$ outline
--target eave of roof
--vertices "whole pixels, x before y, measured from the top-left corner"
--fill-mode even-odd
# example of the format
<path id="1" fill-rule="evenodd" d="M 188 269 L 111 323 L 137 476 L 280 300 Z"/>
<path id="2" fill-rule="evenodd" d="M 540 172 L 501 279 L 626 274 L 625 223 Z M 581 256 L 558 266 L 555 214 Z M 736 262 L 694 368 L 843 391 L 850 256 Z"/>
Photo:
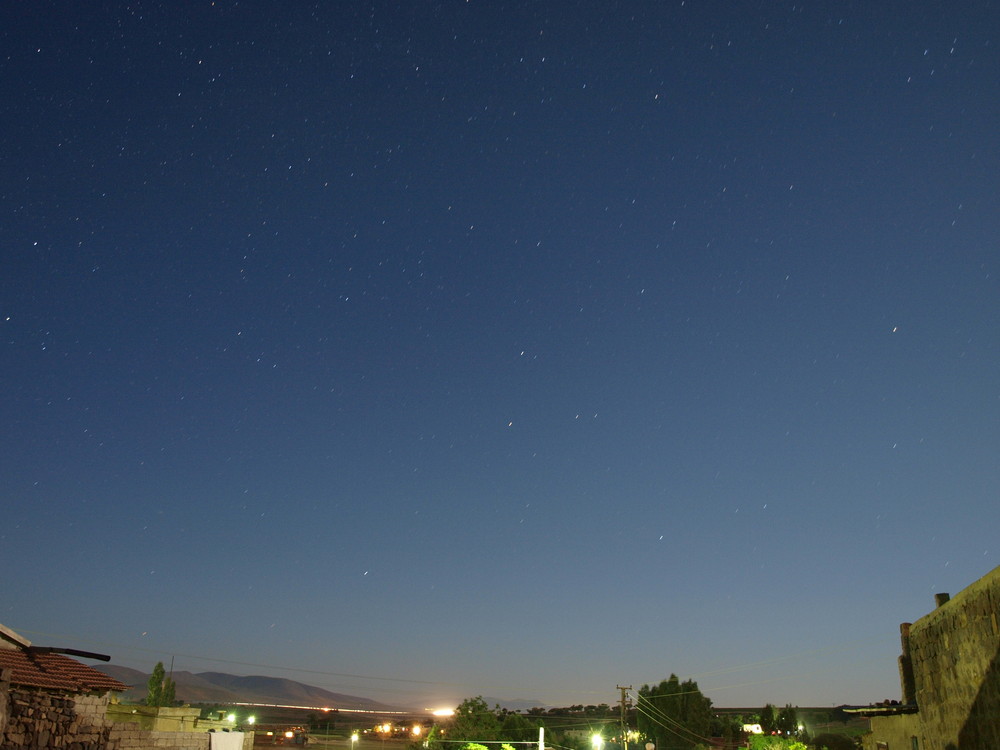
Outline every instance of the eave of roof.
<path id="1" fill-rule="evenodd" d="M 0 669 L 10 670 L 9 683 L 14 686 L 40 688 L 78 693 L 87 692 L 105 692 L 114 691 L 121 692 L 128 689 L 127 685 L 93 668 L 58 653 L 33 653 L 18 649 L 0 649 Z"/>

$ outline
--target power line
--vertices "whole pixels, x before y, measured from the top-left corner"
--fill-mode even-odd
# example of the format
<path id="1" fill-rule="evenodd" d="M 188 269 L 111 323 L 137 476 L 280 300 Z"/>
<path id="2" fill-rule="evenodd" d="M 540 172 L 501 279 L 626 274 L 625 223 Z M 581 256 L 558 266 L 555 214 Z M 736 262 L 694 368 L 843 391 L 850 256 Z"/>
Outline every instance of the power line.
<path id="1" fill-rule="evenodd" d="M 710 738 L 704 737 L 668 715 L 657 707 L 652 701 L 652 697 L 637 694 L 636 709 L 649 719 L 682 739 L 689 740 L 669 725 L 689 734 L 700 742 L 711 742 Z M 668 697 L 673 697 L 682 693 L 670 693 Z M 688 691 L 683 694 L 689 694 L 701 691 Z"/>

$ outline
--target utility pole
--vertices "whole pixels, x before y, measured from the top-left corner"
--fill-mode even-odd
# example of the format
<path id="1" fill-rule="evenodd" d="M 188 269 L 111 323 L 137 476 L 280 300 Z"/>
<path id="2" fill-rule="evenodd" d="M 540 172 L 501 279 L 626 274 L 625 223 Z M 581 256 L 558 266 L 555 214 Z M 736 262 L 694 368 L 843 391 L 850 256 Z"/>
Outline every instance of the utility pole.
<path id="1" fill-rule="evenodd" d="M 627 691 L 631 690 L 632 686 L 625 687 L 620 685 L 615 686 L 621 691 L 620 708 L 620 727 L 622 742 L 622 750 L 628 750 L 627 735 L 628 728 L 627 723 L 627 706 L 628 702 Z"/>

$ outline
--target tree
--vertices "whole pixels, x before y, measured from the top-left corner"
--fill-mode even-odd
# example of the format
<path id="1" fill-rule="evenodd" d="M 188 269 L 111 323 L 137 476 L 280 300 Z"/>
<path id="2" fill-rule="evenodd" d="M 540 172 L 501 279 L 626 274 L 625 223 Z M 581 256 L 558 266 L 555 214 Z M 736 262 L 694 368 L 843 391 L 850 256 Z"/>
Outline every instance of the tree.
<path id="1" fill-rule="evenodd" d="M 658 750 L 687 750 L 708 741 L 712 723 L 711 701 L 701 693 L 695 680 L 687 680 L 681 683 L 675 674 L 671 674 L 670 678 L 655 686 L 644 685 L 639 691 L 637 709 L 639 730 L 654 742 Z"/>
<path id="2" fill-rule="evenodd" d="M 798 721 L 796 709 L 789 704 L 785 704 L 787 705 L 779 711 L 776 720 L 776 729 L 781 733 L 787 735 L 797 735 L 798 731 Z"/>
<path id="3" fill-rule="evenodd" d="M 853 750 L 854 744 L 851 738 L 845 735 L 832 733 L 824 733 L 816 736 L 813 740 L 812 746 L 820 750 Z"/>
<path id="4" fill-rule="evenodd" d="M 760 724 L 764 734 L 769 735 L 777 730 L 777 716 L 774 705 L 768 703 L 762 708 L 760 716 Z"/>
<path id="5" fill-rule="evenodd" d="M 763 735 L 751 735 L 749 745 L 751 750 L 809 750 L 804 744 L 796 740 L 787 738 L 761 734 Z"/>
<path id="6" fill-rule="evenodd" d="M 538 735 L 538 726 L 530 721 L 522 715 L 514 712 L 509 712 L 503 719 L 500 726 L 500 731 L 501 739 L 508 742 L 530 742 L 537 739 Z"/>
<path id="7" fill-rule="evenodd" d="M 149 706 L 171 706 L 175 700 L 175 684 L 172 678 L 166 676 L 163 662 L 157 662 L 147 683 L 147 695 L 144 703 Z"/>
<path id="8" fill-rule="evenodd" d="M 487 741 L 494 741 L 498 739 L 500 728 L 500 722 L 496 712 L 490 709 L 482 696 L 464 699 L 456 709 L 447 738 L 453 740 L 466 742 Z"/>

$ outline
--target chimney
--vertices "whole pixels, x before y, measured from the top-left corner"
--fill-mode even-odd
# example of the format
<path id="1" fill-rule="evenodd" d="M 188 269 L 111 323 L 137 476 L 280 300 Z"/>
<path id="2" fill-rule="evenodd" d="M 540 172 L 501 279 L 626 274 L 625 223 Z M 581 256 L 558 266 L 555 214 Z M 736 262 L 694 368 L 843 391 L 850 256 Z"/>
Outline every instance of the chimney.
<path id="1" fill-rule="evenodd" d="M 916 697 L 915 680 L 910 650 L 910 631 L 911 623 L 901 623 L 900 632 L 902 652 L 898 660 L 903 704 L 912 705 L 916 704 Z"/>
<path id="2" fill-rule="evenodd" d="M 935 595 L 935 605 L 939 608 L 950 600 L 950 594 L 946 593 L 939 593 Z"/>

